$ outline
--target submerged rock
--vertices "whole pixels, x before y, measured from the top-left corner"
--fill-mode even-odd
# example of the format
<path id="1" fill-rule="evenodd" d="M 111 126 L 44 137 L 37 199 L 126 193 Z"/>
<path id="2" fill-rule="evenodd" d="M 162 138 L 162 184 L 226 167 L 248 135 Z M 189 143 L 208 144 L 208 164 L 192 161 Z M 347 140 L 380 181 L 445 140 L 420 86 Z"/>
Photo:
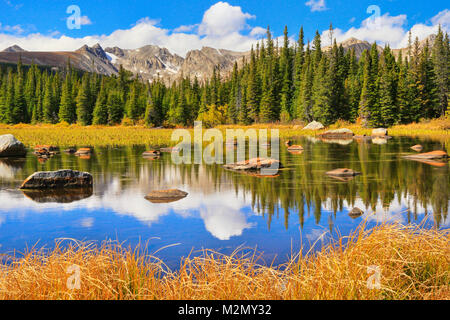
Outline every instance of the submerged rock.
<path id="1" fill-rule="evenodd" d="M 69 188 L 75 188 L 92 187 L 93 183 L 93 178 L 91 174 L 85 172 L 81 172 L 72 170 L 58 170 L 60 171 L 37 172 L 28 177 L 23 183 L 19 189 L 46 189 Z"/>
<path id="2" fill-rule="evenodd" d="M 353 137 L 353 141 L 354 140 L 358 142 L 369 142 L 373 139 L 372 138 L 371 136 L 361 135 L 356 135 Z"/>
<path id="3" fill-rule="evenodd" d="M 92 153 L 92 149 L 90 148 L 81 148 L 79 149 L 75 152 L 76 157 L 77 156 L 80 156 L 85 155 L 83 156 L 90 155 Z"/>
<path id="4" fill-rule="evenodd" d="M 320 130 L 325 128 L 323 124 L 319 122 L 315 121 L 313 121 L 303 128 L 303 130 Z"/>
<path id="5" fill-rule="evenodd" d="M 388 141 L 386 138 L 382 137 L 378 136 L 380 137 L 375 137 L 372 139 L 372 143 L 374 144 L 381 145 L 387 144 L 387 140 Z"/>
<path id="6" fill-rule="evenodd" d="M 353 139 L 354 134 L 351 130 L 346 128 L 341 128 L 343 129 L 331 130 L 326 132 L 318 136 L 321 138 L 324 139 Z"/>
<path id="7" fill-rule="evenodd" d="M 414 145 L 416 146 L 412 146 L 411 149 L 417 152 L 421 152 L 423 150 L 423 146 L 421 145 Z"/>
<path id="8" fill-rule="evenodd" d="M 263 169 L 269 169 L 273 168 L 275 170 L 282 168 L 280 161 L 274 159 L 268 158 L 254 158 L 252 159 L 234 163 L 232 164 L 227 164 L 223 166 L 226 169 L 240 171 L 257 171 Z"/>
<path id="9" fill-rule="evenodd" d="M 41 150 L 45 150 L 49 152 L 54 152 L 58 150 L 58 147 L 50 145 L 38 145 L 34 147 L 35 152 L 36 151 Z"/>
<path id="10" fill-rule="evenodd" d="M 149 150 L 151 151 L 146 151 L 141 155 L 144 157 L 159 157 L 161 153 L 160 151 L 156 150 Z"/>
<path id="11" fill-rule="evenodd" d="M 65 149 L 64 152 L 68 154 L 72 154 L 76 153 L 76 149 L 74 148 L 67 148 L 69 149 Z"/>
<path id="12" fill-rule="evenodd" d="M 288 147 L 288 151 L 301 151 L 305 149 L 302 146 L 298 145 L 293 145 Z"/>
<path id="13" fill-rule="evenodd" d="M 1 135 L 0 138 L 0 157 L 22 157 L 26 155 L 27 151 L 23 143 L 18 140 L 12 135 L 10 134 L 6 134 L 8 135 Z"/>
<path id="14" fill-rule="evenodd" d="M 449 155 L 444 151 L 432 151 L 432 152 L 418 154 L 412 155 L 404 156 L 402 157 L 408 159 L 427 160 L 435 160 L 440 159 L 444 160 L 449 158 Z"/>
<path id="15" fill-rule="evenodd" d="M 167 203 L 174 202 L 180 200 L 184 198 L 188 195 L 188 193 L 177 189 L 170 189 L 168 190 L 159 190 L 150 192 L 150 193 L 144 198 L 153 203 Z"/>
<path id="16" fill-rule="evenodd" d="M 354 208 L 350 211 L 348 215 L 353 219 L 355 219 L 361 217 L 364 213 L 360 208 L 356 207 Z"/>
<path id="17" fill-rule="evenodd" d="M 180 151 L 180 148 L 176 147 L 168 147 L 166 148 L 161 148 L 160 151 L 161 152 L 167 153 L 178 152 Z"/>
<path id="18" fill-rule="evenodd" d="M 319 140 L 325 143 L 331 144 L 348 145 L 352 143 L 353 143 L 353 139 L 330 139 L 327 138 Z"/>
<path id="19" fill-rule="evenodd" d="M 336 169 L 325 173 L 327 174 L 327 175 L 339 177 L 352 177 L 362 174 L 359 172 L 357 172 L 351 169 L 345 168 L 339 168 L 341 169 Z"/>

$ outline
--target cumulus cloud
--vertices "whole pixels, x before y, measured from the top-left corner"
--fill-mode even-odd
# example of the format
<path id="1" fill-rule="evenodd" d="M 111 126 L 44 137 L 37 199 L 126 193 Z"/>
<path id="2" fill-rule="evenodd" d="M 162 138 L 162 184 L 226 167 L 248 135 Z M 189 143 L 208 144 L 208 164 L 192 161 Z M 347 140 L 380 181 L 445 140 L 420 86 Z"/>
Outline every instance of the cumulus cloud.
<path id="1" fill-rule="evenodd" d="M 305 3 L 306 6 L 310 7 L 311 11 L 311 12 L 324 11 L 328 9 L 326 6 L 325 0 L 310 0 Z"/>
<path id="2" fill-rule="evenodd" d="M 387 13 L 375 18 L 370 17 L 363 21 L 359 27 L 353 27 L 345 31 L 336 27 L 334 31 L 334 37 L 338 42 L 343 41 L 352 37 L 370 42 L 376 42 L 380 45 L 388 44 L 393 48 L 403 48 L 407 46 L 408 41 L 407 16 L 403 14 L 396 16 L 391 16 Z M 450 32 L 450 12 L 446 9 L 430 19 L 428 23 L 419 23 L 412 26 L 411 31 L 414 40 L 417 36 L 421 41 L 432 34 L 436 34 L 440 23 L 444 31 Z M 329 30 L 322 31 L 322 39 L 325 43 L 329 43 Z"/>
<path id="3" fill-rule="evenodd" d="M 225 2 L 218 2 L 209 8 L 204 14 L 202 22 L 199 27 L 199 35 L 218 36 L 226 36 L 244 29 L 247 25 L 247 19 L 252 19 L 256 17 L 247 13 L 243 13 L 241 7 L 237 6 L 232 6 Z"/>
<path id="4" fill-rule="evenodd" d="M 91 46 L 99 42 L 103 47 L 116 46 L 126 49 L 135 49 L 150 44 L 166 47 L 171 51 L 183 56 L 190 50 L 199 49 L 205 46 L 241 51 L 247 51 L 260 37 L 262 28 L 251 28 L 247 22 L 256 17 L 242 11 L 241 7 L 231 5 L 226 2 L 218 2 L 206 10 L 200 23 L 188 26 L 183 25 L 173 30 L 165 29 L 159 26 L 159 21 L 151 19 L 147 17 L 140 20 L 130 28 L 116 30 L 110 34 L 96 35 L 91 35 L 79 38 L 69 37 L 63 34 L 55 35 L 50 35 L 39 33 L 33 33 L 24 35 L 0 33 L 0 49 L 16 44 L 25 49 L 31 51 L 70 51 L 75 50 L 86 44 Z M 91 24 L 91 20 L 86 16 L 82 16 L 82 25 Z"/>
<path id="5" fill-rule="evenodd" d="M 81 16 L 79 20 L 81 26 L 82 25 L 91 25 L 92 23 L 92 22 L 89 17 L 85 15 L 86 16 Z"/>

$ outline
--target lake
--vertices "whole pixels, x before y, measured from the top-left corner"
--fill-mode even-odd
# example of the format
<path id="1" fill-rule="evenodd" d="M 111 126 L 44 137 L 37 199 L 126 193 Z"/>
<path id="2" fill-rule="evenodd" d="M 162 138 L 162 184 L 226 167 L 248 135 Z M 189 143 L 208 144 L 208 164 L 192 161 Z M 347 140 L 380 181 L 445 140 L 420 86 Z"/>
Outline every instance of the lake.
<path id="1" fill-rule="evenodd" d="M 65 238 L 102 242 L 109 239 L 121 241 L 126 245 L 135 246 L 139 243 L 147 245 L 149 253 L 154 253 L 174 269 L 179 265 L 180 257 L 198 253 L 202 249 L 210 249 L 229 254 L 239 247 L 258 249 L 267 263 L 283 263 L 291 253 L 297 253 L 302 246 L 304 252 L 317 249 L 339 235 L 348 235 L 366 220 L 369 228 L 383 221 L 396 221 L 404 224 L 425 222 L 426 227 L 449 228 L 449 163 L 425 163 L 403 159 L 402 155 L 415 153 L 409 147 L 422 143 L 425 152 L 445 149 L 444 143 L 430 139 L 394 138 L 383 144 L 352 141 L 336 143 L 325 143 L 314 138 L 302 137 L 294 141 L 305 148 L 300 154 L 290 154 L 284 146 L 280 146 L 280 160 L 284 167 L 276 177 L 264 178 L 224 170 L 221 165 L 174 165 L 169 154 L 164 154 L 158 159 L 151 160 L 141 157 L 147 146 L 95 148 L 91 157 L 81 158 L 61 152 L 46 162 L 39 161 L 30 151 L 25 159 L 0 159 L 0 253 L 10 253 L 14 250 L 21 251 L 34 245 L 51 248 L 56 239 Z M 94 176 L 94 190 L 63 193 L 24 193 L 18 189 L 25 178 L 37 171 L 50 171 L 60 169 L 71 169 L 89 172 Z M 186 198 L 172 203 L 152 203 L 144 198 L 150 191 L 176 188 L 190 193 Z M 348 181 L 329 177 L 324 173 L 337 168 L 351 168 L 363 174 Z M 365 212 L 361 217 L 350 217 L 349 213 L 356 206 Z"/>

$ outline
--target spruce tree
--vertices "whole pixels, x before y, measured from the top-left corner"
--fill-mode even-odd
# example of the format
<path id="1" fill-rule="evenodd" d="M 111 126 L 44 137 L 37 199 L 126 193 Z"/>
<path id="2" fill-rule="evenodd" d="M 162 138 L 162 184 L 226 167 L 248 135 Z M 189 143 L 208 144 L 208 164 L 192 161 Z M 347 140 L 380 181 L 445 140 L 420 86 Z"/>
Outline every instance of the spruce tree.
<path id="1" fill-rule="evenodd" d="M 107 98 L 105 79 L 103 79 L 101 85 L 100 90 L 98 94 L 94 110 L 93 117 L 93 124 L 96 125 L 104 125 L 108 124 L 108 113 Z"/>

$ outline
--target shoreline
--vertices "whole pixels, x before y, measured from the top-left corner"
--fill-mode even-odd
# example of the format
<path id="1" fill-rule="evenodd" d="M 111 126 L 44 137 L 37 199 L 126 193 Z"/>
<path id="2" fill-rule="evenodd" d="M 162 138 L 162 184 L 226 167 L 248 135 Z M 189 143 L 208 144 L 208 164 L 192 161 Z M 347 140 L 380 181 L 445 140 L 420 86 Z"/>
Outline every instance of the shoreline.
<path id="1" fill-rule="evenodd" d="M 153 147 L 164 147 L 175 145 L 175 142 L 171 142 L 171 136 L 173 129 L 161 128 L 150 128 L 143 126 L 86 126 L 57 124 L 53 125 L 42 125 L 20 124 L 16 125 L 0 125 L 0 135 L 7 134 L 12 134 L 29 148 L 38 145 L 52 145 L 62 147 L 81 146 L 117 146 L 140 145 L 149 145 Z M 423 123 L 394 126 L 388 129 L 388 134 L 394 137 L 431 138 L 445 143 L 450 140 L 450 119 L 439 119 Z M 231 125 L 224 125 L 215 127 L 223 132 L 227 129 L 270 129 L 280 129 L 280 139 L 289 139 L 304 136 L 314 136 L 329 130 L 341 128 L 347 128 L 353 131 L 355 135 L 371 135 L 372 129 L 363 128 L 355 124 L 343 123 L 339 122 L 323 130 L 316 131 L 304 130 L 299 125 L 265 124 L 257 124 L 249 126 Z M 185 128 L 189 130 L 193 132 L 193 128 Z"/>

